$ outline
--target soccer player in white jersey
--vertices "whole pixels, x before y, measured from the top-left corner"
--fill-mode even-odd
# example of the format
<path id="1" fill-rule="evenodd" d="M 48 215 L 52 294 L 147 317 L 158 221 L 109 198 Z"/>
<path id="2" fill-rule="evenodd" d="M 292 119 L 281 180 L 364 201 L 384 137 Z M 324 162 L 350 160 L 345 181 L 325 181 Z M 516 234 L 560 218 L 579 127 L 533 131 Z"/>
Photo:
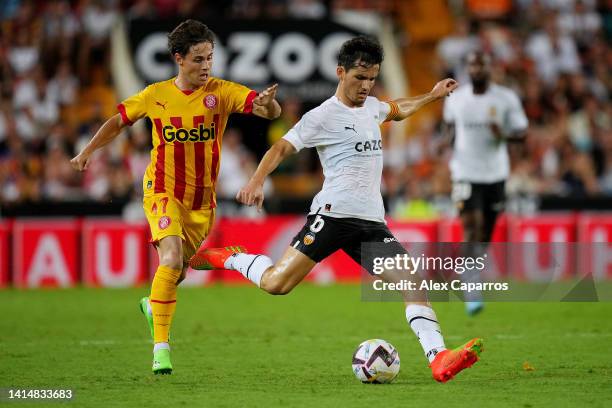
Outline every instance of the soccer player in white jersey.
<path id="1" fill-rule="evenodd" d="M 467 56 L 468 73 L 471 83 L 458 88 L 454 94 L 445 100 L 443 116 L 447 135 L 454 138 L 453 151 L 450 167 L 453 184 L 452 197 L 458 208 L 464 231 L 464 241 L 470 244 L 466 255 L 476 257 L 481 256 L 491 238 L 497 218 L 504 206 L 505 196 L 505 182 L 509 175 L 509 158 L 506 141 L 523 141 L 528 123 L 519 98 L 511 89 L 490 82 L 490 56 L 480 51 L 474 51 Z M 465 294 L 467 314 L 473 315 L 481 311 L 484 305 L 479 292 L 473 291 Z M 479 274 L 475 271 L 467 271 L 463 276 L 464 280 L 479 280 Z"/>
<path id="2" fill-rule="evenodd" d="M 406 250 L 400 245 L 385 224 L 383 203 L 380 191 L 383 163 L 380 124 L 389 120 L 403 120 L 428 103 L 444 98 L 458 86 L 453 79 L 440 80 L 428 94 L 386 102 L 368 96 L 378 75 L 383 58 L 383 50 L 379 43 L 366 37 L 357 37 L 344 43 L 339 51 L 337 73 L 339 80 L 336 94 L 308 113 L 282 138 L 267 151 L 249 182 L 238 192 L 237 199 L 244 204 L 261 206 L 264 199 L 263 182 L 284 158 L 304 148 L 316 147 L 324 171 L 325 179 L 323 187 L 314 199 L 305 225 L 292 241 L 281 258 L 275 264 L 268 256 L 240 253 L 233 247 L 201 250 L 192 257 L 190 264 L 194 269 L 235 269 L 268 293 L 279 295 L 288 293 L 307 275 L 316 264 L 339 249 L 343 250 L 358 263 L 365 263 L 365 268 L 372 274 L 371 258 L 365 253 L 362 260 L 361 247 L 362 242 L 385 243 L 385 255 L 406 254 Z M 437 318 L 425 294 L 414 298 L 404 292 L 406 319 L 418 338 L 430 363 L 433 376 L 437 381 L 446 382 L 459 372 L 475 363 L 483 347 L 482 340 L 477 338 L 454 350 L 446 349 Z M 394 270 L 379 276 L 388 281 L 397 281 Z"/>

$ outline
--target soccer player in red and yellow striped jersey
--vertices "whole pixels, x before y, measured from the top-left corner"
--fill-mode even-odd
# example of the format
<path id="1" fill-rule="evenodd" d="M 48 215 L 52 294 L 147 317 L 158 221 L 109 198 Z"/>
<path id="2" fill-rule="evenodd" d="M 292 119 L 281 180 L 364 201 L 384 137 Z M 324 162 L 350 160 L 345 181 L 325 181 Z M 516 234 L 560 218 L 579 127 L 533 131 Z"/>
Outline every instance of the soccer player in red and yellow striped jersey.
<path id="1" fill-rule="evenodd" d="M 143 183 L 144 196 L 160 193 L 170 194 L 187 208 L 194 210 L 215 208 L 215 198 L 214 187 L 218 173 L 222 136 L 230 113 L 251 113 L 256 92 L 244 86 L 216 78 L 209 78 L 205 85 L 196 90 L 180 90 L 172 79 L 150 85 L 141 92 L 123 101 L 118 107 L 124 124 L 130 125 L 136 120 L 144 116 L 149 117 L 152 123 L 153 148 L 151 152 L 151 162 L 147 168 Z"/>
<path id="2" fill-rule="evenodd" d="M 160 263 L 153 280 L 150 298 L 141 299 L 141 308 L 151 327 L 154 343 L 153 373 L 169 374 L 172 370 L 168 344 L 169 332 L 176 305 L 176 287 L 184 277 L 188 261 L 208 234 L 214 221 L 216 201 L 215 189 L 222 149 L 222 137 L 229 115 L 233 113 L 252 114 L 272 120 L 280 115 L 280 107 L 275 98 L 277 86 L 271 86 L 260 94 L 242 85 L 210 76 L 214 46 L 214 35 L 203 23 L 193 20 L 185 20 L 168 35 L 169 50 L 178 66 L 178 76 L 165 81 L 151 84 L 142 91 L 128 98 L 118 105 L 118 113 L 105 122 L 88 144 L 71 162 L 75 169 L 85 170 L 92 153 L 115 138 L 125 126 L 129 126 L 141 118 L 147 117 L 151 120 L 153 146 L 150 163 L 145 172 L 143 183 L 144 196 L 143 205 L 151 229 L 152 241 L 158 248 Z"/>

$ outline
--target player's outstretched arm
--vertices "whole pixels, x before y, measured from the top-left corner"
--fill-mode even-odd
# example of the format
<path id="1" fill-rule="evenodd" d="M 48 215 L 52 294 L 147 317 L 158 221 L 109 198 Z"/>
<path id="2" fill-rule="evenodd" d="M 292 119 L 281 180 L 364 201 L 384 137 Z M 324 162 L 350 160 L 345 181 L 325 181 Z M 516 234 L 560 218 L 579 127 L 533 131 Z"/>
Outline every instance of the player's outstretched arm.
<path id="1" fill-rule="evenodd" d="M 279 84 L 274 84 L 256 96 L 253 101 L 253 114 L 260 117 L 267 119 L 274 119 L 280 116 L 281 108 L 279 104 L 275 99 L 276 92 Z"/>
<path id="2" fill-rule="evenodd" d="M 237 194 L 236 200 L 248 206 L 256 205 L 260 211 L 264 200 L 263 185 L 266 177 L 273 172 L 286 157 L 296 152 L 296 150 L 293 145 L 284 139 L 280 139 L 268 150 L 262 159 L 253 175 L 249 181 Z"/>
<path id="3" fill-rule="evenodd" d="M 76 170 L 82 171 L 87 169 L 90 156 L 99 148 L 104 146 L 112 141 L 121 131 L 126 126 L 123 121 L 120 114 L 116 114 L 109 119 L 103 124 L 90 141 L 82 150 L 81 152 L 70 161 L 72 167 Z"/>
<path id="4" fill-rule="evenodd" d="M 398 112 L 393 119 L 397 121 L 405 119 L 410 116 L 429 103 L 443 98 L 448 95 L 458 87 L 458 83 L 454 79 L 448 78 L 437 83 L 429 93 L 413 97 L 400 98 L 394 101 L 398 107 Z"/>

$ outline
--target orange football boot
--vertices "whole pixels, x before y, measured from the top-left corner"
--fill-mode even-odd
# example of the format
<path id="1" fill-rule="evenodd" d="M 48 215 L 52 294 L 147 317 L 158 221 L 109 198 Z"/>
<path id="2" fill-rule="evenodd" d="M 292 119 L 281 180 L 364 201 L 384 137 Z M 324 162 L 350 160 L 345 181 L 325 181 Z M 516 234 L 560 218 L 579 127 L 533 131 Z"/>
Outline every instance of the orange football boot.
<path id="1" fill-rule="evenodd" d="M 232 255 L 236 253 L 243 253 L 247 250 L 241 246 L 229 246 L 222 248 L 208 248 L 202 249 L 197 252 L 190 258 L 189 263 L 190 267 L 196 270 L 202 270 L 225 269 L 225 261 Z"/>
<path id="2" fill-rule="evenodd" d="M 478 361 L 480 353 L 484 351 L 483 339 L 475 338 L 465 344 L 453 350 L 445 350 L 437 354 L 434 359 L 429 365 L 432 370 L 433 377 L 436 381 L 444 383 L 451 379 L 457 374 L 463 370 L 470 367 Z"/>

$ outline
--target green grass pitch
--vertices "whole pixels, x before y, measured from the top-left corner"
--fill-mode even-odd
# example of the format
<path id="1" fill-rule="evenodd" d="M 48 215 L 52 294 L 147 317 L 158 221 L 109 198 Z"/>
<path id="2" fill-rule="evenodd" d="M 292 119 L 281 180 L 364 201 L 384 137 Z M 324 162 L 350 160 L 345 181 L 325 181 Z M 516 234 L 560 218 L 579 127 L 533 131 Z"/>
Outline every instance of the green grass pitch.
<path id="1" fill-rule="evenodd" d="M 302 285 L 286 297 L 273 297 L 247 285 L 235 287 L 180 288 L 172 335 L 174 373 L 170 376 L 153 376 L 150 369 L 152 355 L 148 329 L 138 309 L 138 299 L 148 293 L 146 288 L 124 290 L 84 289 L 46 291 L 25 291 L 7 290 L 0 292 L 0 387 L 75 389 L 75 398 L 61 406 L 88 407 L 370 407 L 612 407 L 612 303 L 491 303 L 477 318 L 468 318 L 459 302 L 434 304 L 448 345 L 453 347 L 475 336 L 485 338 L 485 351 L 480 362 L 445 385 L 434 382 L 419 345 L 405 321 L 403 307 L 397 303 L 362 303 L 359 286 L 341 285 L 326 287 Z M 351 371 L 351 356 L 358 343 L 369 338 L 383 338 L 396 346 L 401 356 L 401 375 L 390 385 L 365 385 L 358 382 Z M 54 405 L 39 402 L 32 404 L 18 403 L 14 407 Z M 525 361 L 534 368 L 533 372 L 523 369 Z"/>

